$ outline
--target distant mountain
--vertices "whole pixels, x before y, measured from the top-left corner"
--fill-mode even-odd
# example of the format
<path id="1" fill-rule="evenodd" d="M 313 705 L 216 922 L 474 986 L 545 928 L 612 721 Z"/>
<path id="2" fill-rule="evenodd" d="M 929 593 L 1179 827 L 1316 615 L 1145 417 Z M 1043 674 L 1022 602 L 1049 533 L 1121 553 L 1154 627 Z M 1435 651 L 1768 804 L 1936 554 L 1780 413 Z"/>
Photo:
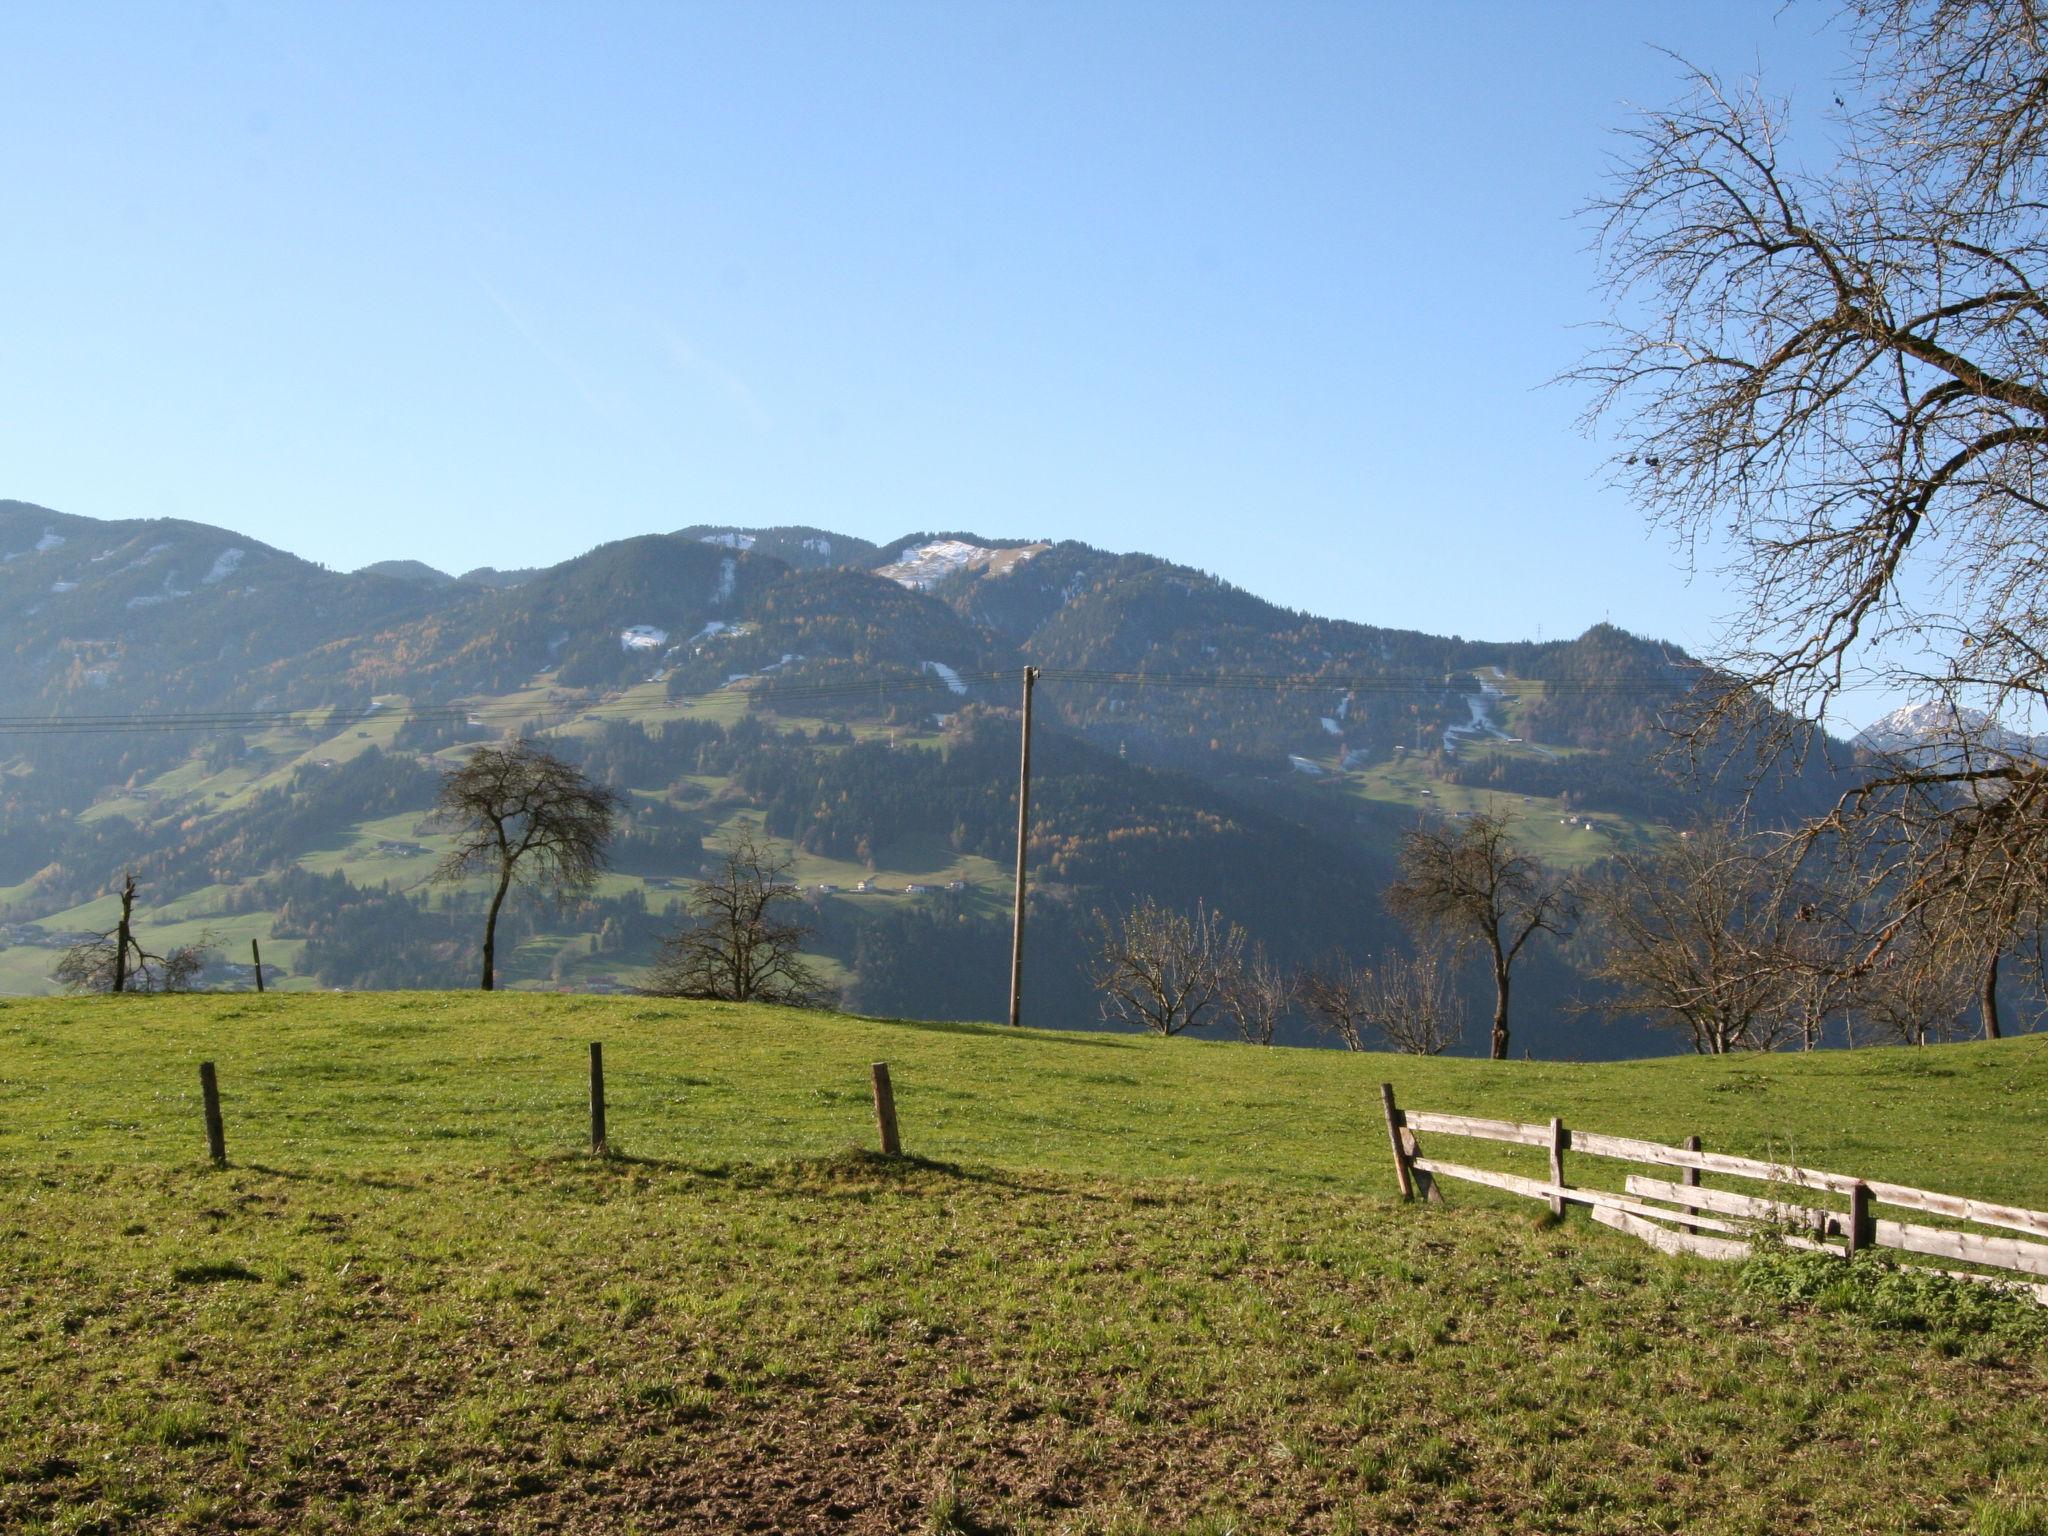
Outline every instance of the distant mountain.
<path id="1" fill-rule="evenodd" d="M 795 569 L 820 569 L 843 565 L 865 569 L 874 563 L 878 548 L 870 542 L 816 528 L 803 526 L 750 529 L 727 526 L 697 525 L 677 531 L 675 537 L 779 559 Z"/>
<path id="2" fill-rule="evenodd" d="M 433 588 L 445 587 L 452 584 L 456 578 L 422 562 L 411 560 L 386 560 L 362 566 L 356 574 L 388 576 L 395 579 L 409 581 Z"/>
<path id="3" fill-rule="evenodd" d="M 454 579 L 457 583 L 494 589 L 505 589 L 521 585 L 539 573 L 539 568 L 529 568 L 510 570 L 501 570 L 487 566 L 470 569 Z"/>
<path id="4" fill-rule="evenodd" d="M 99 521 L 65 515 L 22 502 L 0 502 L 0 656 L 0 712 L 20 714 L 177 710 L 264 696 L 278 667 L 336 642 L 416 618 L 434 608 L 438 595 L 417 584 L 374 575 L 341 575 L 228 530 L 180 520 Z"/>
<path id="5" fill-rule="evenodd" d="M 1858 733 L 1852 744 L 1872 753 L 1929 763 L 1961 762 L 1971 754 L 2038 758 L 2048 754 L 2048 741 L 2006 729 L 1977 710 L 1937 701 L 1924 701 L 1899 707 Z"/>
<path id="6" fill-rule="evenodd" d="M 1140 553 L 944 529 L 877 544 L 820 528 L 699 526 L 619 540 L 550 567 L 446 574 L 406 560 L 335 573 L 227 530 L 179 521 L 93 522 L 18 502 L 0 509 L 0 715 L 51 721 L 55 731 L 0 736 L 0 915 L 17 938 L 0 952 L 0 990 L 47 986 L 50 936 L 98 924 L 112 880 L 136 871 L 152 931 L 260 942 L 299 986 L 465 985 L 469 909 L 426 888 L 437 836 L 423 821 L 442 770 L 477 739 L 533 731 L 619 792 L 627 812 L 611 878 L 574 912 L 522 906 L 504 948 L 511 985 L 630 986 L 690 881 L 740 821 L 754 821 L 796 858 L 822 951 L 858 1007 L 916 1015 L 973 1016 L 1000 1011 L 1006 966 L 1019 672 L 1039 666 L 1030 995 L 1053 1019 L 1086 1024 L 1097 1004 L 1082 967 L 1100 919 L 1141 898 L 1222 907 L 1288 964 L 1383 949 L 1396 935 L 1379 899 L 1401 837 L 1418 817 L 1506 810 L 1537 857 L 1576 867 L 1662 837 L 1727 787 L 1680 783 L 1657 762 L 1661 716 L 1699 674 L 1682 651 L 1605 626 L 1550 644 L 1472 640 L 1321 617 L 1279 607 L 1211 575 Z M 1589 984 L 1548 949 L 1518 989 L 1538 1054 L 1615 1055 L 1647 1048 L 1641 1032 L 1585 1026 L 1565 1006 Z M 1763 807 L 1791 817 L 1831 798 L 1842 754 L 1826 743 L 1807 776 L 1772 788 Z"/>

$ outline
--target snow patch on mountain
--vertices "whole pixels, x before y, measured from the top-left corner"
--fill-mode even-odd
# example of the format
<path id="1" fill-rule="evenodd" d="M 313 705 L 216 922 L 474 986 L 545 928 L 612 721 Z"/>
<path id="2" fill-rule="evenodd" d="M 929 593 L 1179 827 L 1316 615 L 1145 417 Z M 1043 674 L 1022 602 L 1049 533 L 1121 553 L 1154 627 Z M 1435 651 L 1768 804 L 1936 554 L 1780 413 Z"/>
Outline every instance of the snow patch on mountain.
<path id="1" fill-rule="evenodd" d="M 1322 728 L 1333 736 L 1341 737 L 1344 729 L 1336 718 L 1329 716 L 1320 717 Z"/>
<path id="2" fill-rule="evenodd" d="M 700 542 L 720 546 L 739 551 L 751 550 L 757 542 L 756 535 L 740 532 L 726 532 L 722 533 L 701 535 Z"/>
<path id="3" fill-rule="evenodd" d="M 980 546 L 955 539 L 939 539 L 903 550 L 896 560 L 877 568 L 875 573 L 914 590 L 925 589 L 962 570 L 983 570 L 997 576 L 1051 547 L 1044 544 L 995 548 Z"/>
<path id="4" fill-rule="evenodd" d="M 806 537 L 802 542 L 802 548 L 828 559 L 832 556 L 832 545 L 829 538 L 818 536 Z"/>
<path id="5" fill-rule="evenodd" d="M 217 585 L 229 575 L 242 563 L 246 556 L 246 551 L 236 547 L 230 547 L 222 552 L 213 563 L 207 574 L 202 579 L 202 584 Z"/>
<path id="6" fill-rule="evenodd" d="M 78 582 L 60 580 L 53 583 L 50 590 L 54 594 L 62 594 L 77 590 Z"/>
<path id="7" fill-rule="evenodd" d="M 629 652 L 653 652 L 666 645 L 668 638 L 667 630 L 652 625 L 639 624 L 626 627 L 620 631 L 619 640 L 622 650 Z"/>
<path id="8" fill-rule="evenodd" d="M 723 603 L 731 598 L 736 588 L 737 572 L 737 562 L 730 556 L 721 561 L 719 577 L 712 595 L 712 602 Z"/>
<path id="9" fill-rule="evenodd" d="M 34 550 L 39 553 L 54 550 L 64 545 L 67 541 L 65 537 L 50 529 L 46 529 L 35 545 Z"/>
<path id="10" fill-rule="evenodd" d="M 1493 704 L 1505 697 L 1505 690 L 1491 679 L 1481 677 L 1479 694 L 1466 696 L 1470 718 L 1467 724 L 1446 727 L 1443 734 L 1444 750 L 1453 754 L 1466 739 L 1486 737 L 1504 742 L 1511 740 L 1495 723 L 1492 713 Z"/>
<path id="11" fill-rule="evenodd" d="M 950 692 L 957 695 L 965 695 L 968 691 L 966 685 L 956 670 L 948 665 L 934 661 L 927 661 L 922 664 L 924 670 L 941 678 Z"/>

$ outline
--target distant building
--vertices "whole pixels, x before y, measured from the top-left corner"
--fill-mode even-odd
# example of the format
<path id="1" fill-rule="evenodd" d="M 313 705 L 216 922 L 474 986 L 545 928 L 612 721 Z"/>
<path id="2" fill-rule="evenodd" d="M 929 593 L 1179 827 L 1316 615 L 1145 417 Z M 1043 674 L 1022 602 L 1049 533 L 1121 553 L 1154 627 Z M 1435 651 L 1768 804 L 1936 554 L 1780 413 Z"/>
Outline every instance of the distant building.
<path id="1" fill-rule="evenodd" d="M 916 895 L 930 894 L 935 892 L 937 888 L 933 885 L 922 883 L 908 883 L 904 888 L 905 894 Z"/>
<path id="2" fill-rule="evenodd" d="M 853 890 L 857 893 L 873 893 L 878 889 L 872 879 L 862 879 L 854 885 Z"/>
<path id="3" fill-rule="evenodd" d="M 948 882 L 947 889 L 956 892 L 967 890 L 967 882 L 962 879 L 956 879 Z"/>

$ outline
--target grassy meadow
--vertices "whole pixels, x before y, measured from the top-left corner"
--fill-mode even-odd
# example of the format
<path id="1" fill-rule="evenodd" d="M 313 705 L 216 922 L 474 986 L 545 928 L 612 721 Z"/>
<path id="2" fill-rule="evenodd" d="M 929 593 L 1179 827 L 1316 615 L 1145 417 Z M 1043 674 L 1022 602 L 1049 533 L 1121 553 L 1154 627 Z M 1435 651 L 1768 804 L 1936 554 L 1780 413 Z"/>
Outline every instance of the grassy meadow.
<path id="1" fill-rule="evenodd" d="M 1462 1185 L 1438 1208 L 1396 1202 L 1376 1093 L 1384 1077 L 1408 1107 L 1507 1116 L 1708 1145 L 2048 1208 L 2048 1037 L 1928 1050 L 1592 1065 L 1434 1061 L 616 999 L 459 994 L 8 1001 L 0 1018 L 0 1529 L 28 1531 L 1325 1531 L 2048 1532 L 2048 1323 L 1990 1302 L 1884 1310 L 1732 1266 L 1672 1260 L 1584 1220 Z M 605 1042 L 613 1156 L 584 1152 L 586 1045 Z M 876 1158 L 866 1069 L 890 1062 L 908 1158 Z M 230 1167 L 205 1165 L 196 1065 L 220 1066 Z M 1536 1173 L 1533 1150 L 1437 1141 L 1442 1154 Z M 1619 1167 L 1576 1159 L 1574 1182 L 1614 1182 Z"/>

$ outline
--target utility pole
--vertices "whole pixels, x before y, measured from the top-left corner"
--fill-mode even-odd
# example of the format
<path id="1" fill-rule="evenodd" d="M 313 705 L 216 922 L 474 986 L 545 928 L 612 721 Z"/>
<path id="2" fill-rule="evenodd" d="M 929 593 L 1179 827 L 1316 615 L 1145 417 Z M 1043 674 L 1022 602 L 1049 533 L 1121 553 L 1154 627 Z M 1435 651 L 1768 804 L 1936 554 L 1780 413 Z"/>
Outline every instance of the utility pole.
<path id="1" fill-rule="evenodd" d="M 1027 666 L 1023 671 L 1019 802 L 1014 899 L 1014 919 L 1009 998 L 1009 1025 L 1020 1025 L 1022 967 L 1026 906 L 1026 855 L 1028 831 L 1033 689 L 1040 669 Z"/>

